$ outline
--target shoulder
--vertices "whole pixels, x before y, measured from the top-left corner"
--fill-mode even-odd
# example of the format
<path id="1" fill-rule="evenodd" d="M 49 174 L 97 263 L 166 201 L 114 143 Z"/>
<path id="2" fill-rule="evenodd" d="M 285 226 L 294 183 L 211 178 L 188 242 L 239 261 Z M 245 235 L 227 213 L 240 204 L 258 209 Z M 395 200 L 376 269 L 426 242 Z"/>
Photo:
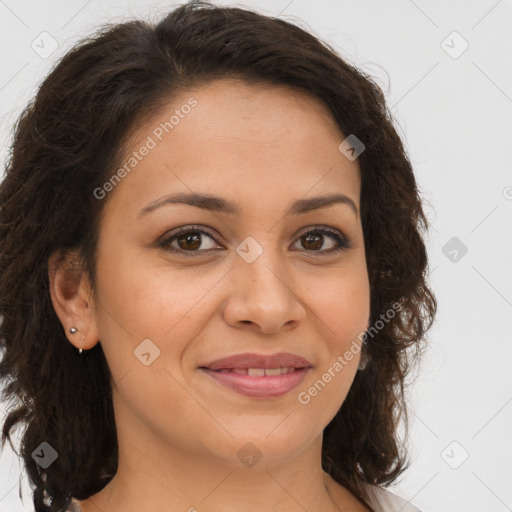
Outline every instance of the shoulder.
<path id="1" fill-rule="evenodd" d="M 371 506 L 374 512 L 420 512 L 422 511 L 406 500 L 386 489 L 378 486 L 366 484 L 365 488 L 368 494 L 370 501 L 369 505 Z M 79 501 L 73 498 L 65 512 L 82 512 Z"/>
<path id="2" fill-rule="evenodd" d="M 331 477 L 328 473 L 324 472 L 326 484 L 337 505 L 343 510 L 349 505 L 351 510 L 378 512 L 422 512 L 409 502 L 390 491 L 382 487 L 365 483 L 363 486 L 368 498 L 366 506 L 358 500 L 343 486 Z"/>
<path id="3" fill-rule="evenodd" d="M 402 498 L 388 490 L 382 487 L 367 484 L 366 489 L 369 496 L 371 505 L 375 512 L 421 512 L 420 510 L 408 501 Z"/>

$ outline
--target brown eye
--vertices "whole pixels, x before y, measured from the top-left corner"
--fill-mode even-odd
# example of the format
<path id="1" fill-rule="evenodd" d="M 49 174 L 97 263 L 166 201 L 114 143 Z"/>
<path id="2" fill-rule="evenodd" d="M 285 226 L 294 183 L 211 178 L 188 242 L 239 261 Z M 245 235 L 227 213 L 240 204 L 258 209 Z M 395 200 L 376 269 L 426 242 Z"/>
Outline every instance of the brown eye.
<path id="1" fill-rule="evenodd" d="M 337 252 L 350 247 L 350 243 L 347 238 L 343 236 L 340 232 L 324 228 L 316 228 L 303 234 L 299 239 L 303 248 L 309 252 L 330 253 Z M 335 241 L 335 246 L 328 247 L 327 249 L 321 250 L 324 245 L 326 237 Z"/>
<path id="2" fill-rule="evenodd" d="M 180 248 L 186 250 L 194 250 L 198 249 L 201 245 L 201 241 L 200 239 L 202 235 L 195 233 L 189 233 L 191 234 L 180 235 L 176 240 Z"/>
<path id="3" fill-rule="evenodd" d="M 199 227 L 193 226 L 185 226 L 172 232 L 158 243 L 158 246 L 171 252 L 186 256 L 199 256 L 214 250 L 218 250 L 218 246 L 215 245 L 216 241 L 212 235 Z M 297 249 L 321 255 L 326 253 L 331 254 L 352 247 L 350 242 L 340 231 L 324 228 L 314 228 L 302 234 L 297 241 L 302 246 Z M 214 244 L 209 247 L 205 245 L 205 239 L 210 239 Z M 325 248 L 326 240 L 330 239 L 331 241 Z"/>
<path id="4" fill-rule="evenodd" d="M 206 245 L 204 236 L 215 242 L 215 238 L 207 232 L 193 226 L 186 226 L 173 232 L 158 243 L 159 247 L 174 252 L 193 256 L 208 252 L 216 247 L 218 247 L 215 243 L 209 247 Z"/>
<path id="5" fill-rule="evenodd" d="M 323 235 L 310 233 L 301 237 L 302 243 L 305 248 L 309 250 L 317 250 L 322 248 L 323 242 Z"/>

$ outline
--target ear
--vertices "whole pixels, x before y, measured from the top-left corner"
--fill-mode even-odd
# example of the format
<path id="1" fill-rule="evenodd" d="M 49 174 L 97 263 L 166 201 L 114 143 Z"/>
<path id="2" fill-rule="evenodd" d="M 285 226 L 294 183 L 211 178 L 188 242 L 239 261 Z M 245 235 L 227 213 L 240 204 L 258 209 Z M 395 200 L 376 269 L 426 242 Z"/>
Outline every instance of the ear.
<path id="1" fill-rule="evenodd" d="M 94 311 L 94 303 L 88 277 L 80 265 L 77 251 L 69 251 L 65 253 L 56 250 L 48 259 L 48 268 L 50 295 L 54 310 L 59 318 L 68 339 L 78 349 L 91 349 L 98 341 L 97 329 Z M 74 326 L 77 330 L 74 334 L 69 331 Z"/>

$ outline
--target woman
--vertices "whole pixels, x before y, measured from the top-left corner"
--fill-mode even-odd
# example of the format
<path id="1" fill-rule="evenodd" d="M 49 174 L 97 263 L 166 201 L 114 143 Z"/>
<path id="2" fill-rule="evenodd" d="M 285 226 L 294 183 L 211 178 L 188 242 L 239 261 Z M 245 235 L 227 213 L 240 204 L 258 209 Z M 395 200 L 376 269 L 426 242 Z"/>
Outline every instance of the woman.
<path id="1" fill-rule="evenodd" d="M 2 445 L 16 424 L 27 425 L 20 449 L 34 492 L 35 511 L 117 512 L 167 510 L 209 511 L 298 510 L 404 511 L 417 509 L 384 489 L 404 471 L 408 460 L 397 435 L 398 421 L 405 420 L 404 379 L 418 357 L 436 310 L 436 299 L 426 283 L 427 257 L 421 231 L 427 226 L 411 165 L 385 105 L 383 94 L 375 83 L 311 35 L 289 23 L 246 10 L 194 2 L 178 7 L 155 26 L 138 21 L 111 26 L 72 49 L 48 76 L 18 122 L 10 159 L 0 190 L 1 341 L 4 352 L 0 368 L 5 398 L 19 401 L 3 423 Z"/>

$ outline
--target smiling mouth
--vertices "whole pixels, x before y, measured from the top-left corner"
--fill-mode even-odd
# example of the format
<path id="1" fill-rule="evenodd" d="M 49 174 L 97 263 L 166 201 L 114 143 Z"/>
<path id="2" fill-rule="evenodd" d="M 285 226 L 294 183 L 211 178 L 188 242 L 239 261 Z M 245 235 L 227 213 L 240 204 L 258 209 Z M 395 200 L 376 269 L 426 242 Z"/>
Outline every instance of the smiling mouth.
<path id="1" fill-rule="evenodd" d="M 216 370 L 205 367 L 199 369 L 223 387 L 242 395 L 255 399 L 267 399 L 280 397 L 287 394 L 297 387 L 304 379 L 306 375 L 313 368 L 307 367 L 252 368 L 223 368 Z"/>
<path id="2" fill-rule="evenodd" d="M 293 372 L 302 368 L 288 367 L 281 367 L 279 368 L 224 368 L 214 371 L 221 373 L 232 373 L 240 375 L 247 375 L 253 377 L 273 376 L 277 376 Z"/>

